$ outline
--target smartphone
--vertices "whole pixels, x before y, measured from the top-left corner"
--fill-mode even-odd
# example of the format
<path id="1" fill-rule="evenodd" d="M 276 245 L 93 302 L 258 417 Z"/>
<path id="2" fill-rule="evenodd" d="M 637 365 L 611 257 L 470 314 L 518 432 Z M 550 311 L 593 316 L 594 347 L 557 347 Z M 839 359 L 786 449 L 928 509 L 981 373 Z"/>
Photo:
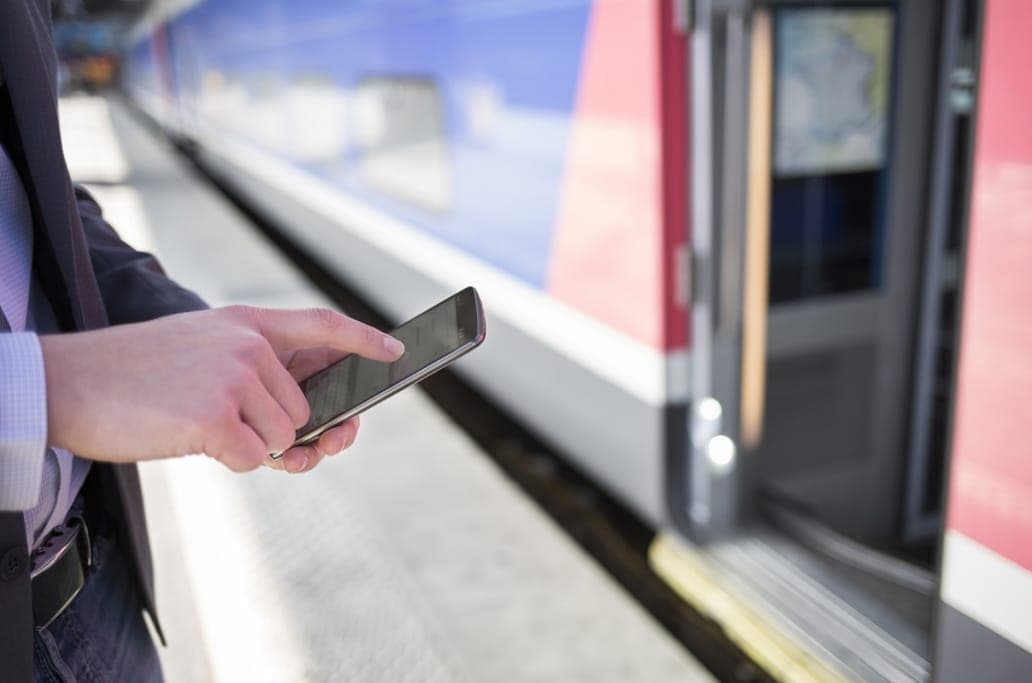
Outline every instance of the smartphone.
<path id="1" fill-rule="evenodd" d="M 403 342 L 406 350 L 402 357 L 390 363 L 371 360 L 355 355 L 349 355 L 299 383 L 311 409 L 309 421 L 296 434 L 295 446 L 313 442 L 324 432 L 373 406 L 399 391 L 428 377 L 480 345 L 485 340 L 486 326 L 481 300 L 474 287 L 467 287 L 396 328 L 390 334 Z M 282 452 L 270 455 L 277 460 Z"/>

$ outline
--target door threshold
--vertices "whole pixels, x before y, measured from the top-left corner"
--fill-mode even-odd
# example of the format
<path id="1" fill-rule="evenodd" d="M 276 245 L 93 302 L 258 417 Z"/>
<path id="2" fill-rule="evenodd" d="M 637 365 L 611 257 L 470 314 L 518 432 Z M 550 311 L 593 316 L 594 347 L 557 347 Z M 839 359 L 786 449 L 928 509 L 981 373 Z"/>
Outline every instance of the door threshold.
<path id="1" fill-rule="evenodd" d="M 775 678 L 782 681 L 927 681 L 930 675 L 928 636 L 933 595 L 911 586 L 887 585 L 885 581 L 817 553 L 774 529 L 756 527 L 730 539 L 697 546 L 668 531 L 657 535 L 649 549 L 650 566 L 689 603 L 719 624 L 733 641 Z M 897 611 L 895 603 L 901 600 L 910 606 Z"/>

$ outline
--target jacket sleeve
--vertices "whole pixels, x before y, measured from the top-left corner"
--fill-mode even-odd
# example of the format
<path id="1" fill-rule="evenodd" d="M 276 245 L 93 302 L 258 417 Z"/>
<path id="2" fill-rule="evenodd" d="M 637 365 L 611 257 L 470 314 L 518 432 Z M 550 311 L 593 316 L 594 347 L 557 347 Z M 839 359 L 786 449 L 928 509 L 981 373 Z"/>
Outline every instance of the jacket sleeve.
<path id="1" fill-rule="evenodd" d="M 76 184 L 75 194 L 83 227 L 89 247 L 91 262 L 111 324 L 123 324 L 144 321 L 171 314 L 208 308 L 207 304 L 198 296 L 168 278 L 156 258 L 151 254 L 135 250 L 124 242 L 104 219 L 99 205 L 85 189 Z"/>

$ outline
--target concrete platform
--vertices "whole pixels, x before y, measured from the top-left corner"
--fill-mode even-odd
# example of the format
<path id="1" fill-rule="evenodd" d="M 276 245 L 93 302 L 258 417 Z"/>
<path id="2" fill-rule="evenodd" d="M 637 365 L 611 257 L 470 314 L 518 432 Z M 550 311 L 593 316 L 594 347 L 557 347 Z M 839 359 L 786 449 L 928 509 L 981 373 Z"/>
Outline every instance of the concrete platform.
<path id="1" fill-rule="evenodd" d="M 678 681 L 710 681 L 709 675 L 541 512 L 419 391 L 410 389 L 365 415 L 358 444 L 307 474 L 294 476 L 268 470 L 237 476 L 202 456 L 142 466 L 158 574 L 158 600 L 170 646 L 162 653 L 169 681 Z M 62 123 L 68 160 L 75 178 L 89 183 L 112 223 L 132 243 L 158 253 L 171 274 L 215 305 L 235 303 L 275 306 L 327 305 L 326 301 L 230 207 L 116 101 L 79 97 L 62 101 Z"/>

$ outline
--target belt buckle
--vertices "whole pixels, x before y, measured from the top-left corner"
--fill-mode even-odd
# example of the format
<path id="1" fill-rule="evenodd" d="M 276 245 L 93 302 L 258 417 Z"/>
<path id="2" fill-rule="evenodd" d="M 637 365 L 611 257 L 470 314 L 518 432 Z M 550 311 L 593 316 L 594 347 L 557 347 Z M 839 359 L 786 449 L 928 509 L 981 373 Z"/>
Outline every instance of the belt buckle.
<path id="1" fill-rule="evenodd" d="M 87 527 L 81 517 L 73 517 L 69 521 L 54 528 L 32 554 L 32 567 L 30 575 L 33 579 L 45 572 L 57 562 L 69 551 L 74 543 L 77 547 L 81 558 L 85 559 L 86 568 L 92 566 L 92 548 Z"/>
<path id="2" fill-rule="evenodd" d="M 34 614 L 37 628 L 44 628 L 63 612 L 81 591 L 85 583 L 86 571 L 92 564 L 92 549 L 87 526 L 81 516 L 74 516 L 67 522 L 54 529 L 32 555 L 32 568 L 30 572 L 33 588 Z M 67 557 L 73 548 L 77 567 L 69 566 L 71 558 Z"/>
<path id="3" fill-rule="evenodd" d="M 93 566 L 92 549 L 92 540 L 90 536 L 89 529 L 84 517 L 78 514 L 75 518 L 78 523 L 79 531 L 75 539 L 79 547 L 80 556 L 84 562 L 84 571 Z"/>

